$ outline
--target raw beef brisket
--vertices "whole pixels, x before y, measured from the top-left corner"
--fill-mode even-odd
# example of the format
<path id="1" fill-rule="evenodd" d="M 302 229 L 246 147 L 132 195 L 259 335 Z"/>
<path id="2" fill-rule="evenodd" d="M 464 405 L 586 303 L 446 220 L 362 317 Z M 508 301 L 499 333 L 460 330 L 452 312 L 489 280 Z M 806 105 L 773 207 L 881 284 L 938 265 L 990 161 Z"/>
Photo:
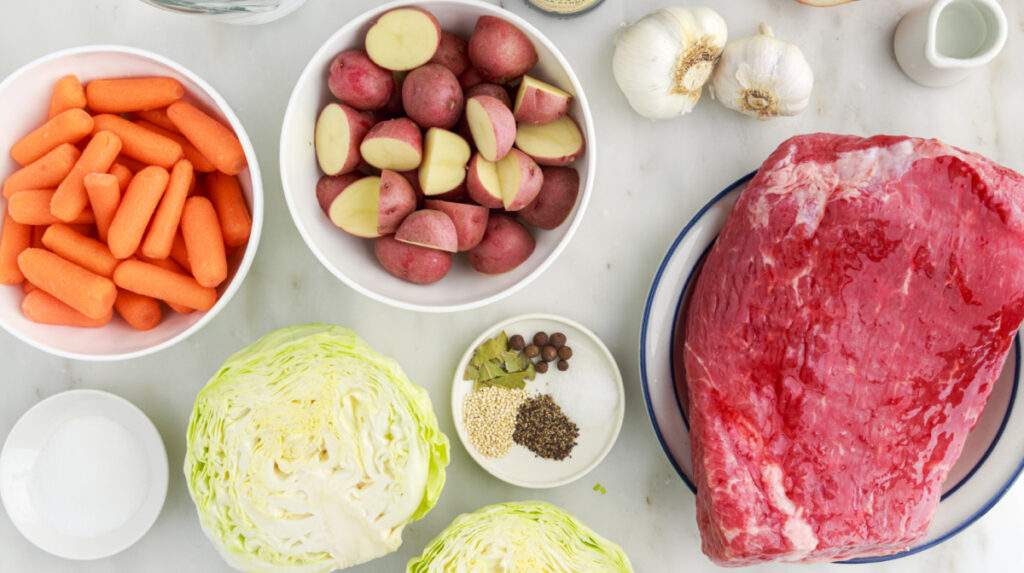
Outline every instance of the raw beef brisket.
<path id="1" fill-rule="evenodd" d="M 699 524 L 705 553 L 721 565 L 742 565 L 771 560 L 819 561 L 892 553 L 905 549 L 925 535 L 947 475 L 984 406 L 1024 313 L 1024 178 L 983 158 L 935 141 L 896 137 L 870 138 L 817 134 L 791 138 L 770 156 L 742 194 L 704 264 L 689 305 L 684 350 Z"/>

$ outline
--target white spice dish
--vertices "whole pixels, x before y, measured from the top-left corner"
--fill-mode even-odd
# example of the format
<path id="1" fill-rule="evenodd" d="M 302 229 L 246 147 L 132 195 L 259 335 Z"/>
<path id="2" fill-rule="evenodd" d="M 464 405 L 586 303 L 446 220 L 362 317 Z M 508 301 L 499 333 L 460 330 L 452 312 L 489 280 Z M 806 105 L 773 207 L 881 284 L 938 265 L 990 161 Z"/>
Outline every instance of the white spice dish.
<path id="1" fill-rule="evenodd" d="M 31 542 L 43 550 L 66 559 L 85 560 L 98 559 L 118 553 L 138 541 L 156 521 L 164 503 L 168 482 L 168 463 L 165 449 L 157 429 L 141 410 L 119 396 L 96 390 L 72 390 L 49 397 L 28 410 L 13 427 L 0 454 L 0 500 L 17 529 Z"/>
<path id="2" fill-rule="evenodd" d="M 596 335 L 585 327 L 569 319 L 549 314 L 529 314 L 511 318 L 489 327 L 468 347 L 454 374 L 451 397 L 452 418 L 460 440 L 472 458 L 484 469 L 497 478 L 513 485 L 529 488 L 552 488 L 570 483 L 586 475 L 603 460 L 616 441 L 624 417 L 624 392 L 622 378 L 614 357 Z M 580 430 L 577 443 L 568 458 L 558 461 L 539 457 L 525 447 L 514 443 L 507 454 L 498 458 L 487 457 L 478 452 L 468 436 L 464 419 L 465 398 L 473 391 L 474 383 L 462 377 L 476 349 L 485 341 L 499 335 L 503 330 L 509 337 L 518 334 L 528 341 L 538 332 L 552 333 L 561 332 L 567 336 L 566 345 L 572 348 L 573 354 L 567 371 L 559 371 L 551 361 L 548 372 L 526 382 L 525 391 L 529 397 L 548 393 Z"/>

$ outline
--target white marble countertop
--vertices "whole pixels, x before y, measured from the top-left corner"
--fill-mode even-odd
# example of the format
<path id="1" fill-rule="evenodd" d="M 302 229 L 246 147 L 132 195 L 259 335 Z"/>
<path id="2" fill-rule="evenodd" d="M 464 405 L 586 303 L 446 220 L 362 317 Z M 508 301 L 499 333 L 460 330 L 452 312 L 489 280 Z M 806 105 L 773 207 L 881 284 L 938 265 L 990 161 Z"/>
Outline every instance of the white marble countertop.
<path id="1" fill-rule="evenodd" d="M 591 14 L 562 21 L 529 9 L 522 0 L 503 0 L 508 8 L 532 22 L 561 47 L 581 79 L 593 108 L 600 143 L 596 192 L 576 237 L 550 271 L 517 295 L 478 311 L 436 316 L 400 311 L 373 302 L 337 282 L 306 249 L 290 218 L 280 190 L 277 147 L 281 116 L 292 86 L 306 60 L 326 38 L 349 19 L 377 2 L 370 0 L 311 0 L 291 17 L 258 28 L 234 27 L 162 13 L 136 0 L 48 0 L 44 2 L 6 2 L 0 22 L 0 75 L 56 49 L 92 43 L 120 43 L 153 50 L 185 64 L 219 89 L 240 116 L 259 153 L 266 191 L 266 222 L 258 257 L 240 293 L 211 325 L 175 348 L 128 363 L 92 364 L 55 359 L 0 332 L 0 440 L 20 415 L 40 399 L 69 388 L 96 388 L 114 392 L 136 403 L 154 420 L 166 443 L 172 469 L 167 504 L 153 529 L 131 549 L 101 562 L 73 563 L 42 553 L 19 535 L 6 515 L 0 516 L 0 572 L 117 571 L 227 571 L 202 534 L 181 473 L 185 429 L 194 395 L 227 355 L 273 328 L 310 321 L 329 321 L 352 327 L 379 350 L 398 359 L 413 380 L 430 390 L 442 428 L 453 440 L 447 488 L 438 506 L 425 519 L 407 528 L 403 547 L 393 555 L 352 570 L 362 572 L 396 572 L 456 515 L 496 501 L 537 498 L 557 503 L 624 547 L 639 572 L 717 570 L 700 552 L 693 498 L 662 454 L 644 407 L 637 372 L 638 329 L 650 280 L 667 247 L 685 221 L 714 193 L 758 164 L 783 138 L 803 132 L 896 133 L 935 137 L 984 154 L 1017 170 L 1024 170 L 1024 65 L 1024 5 L 1018 0 L 1002 0 L 1011 22 L 1010 42 L 995 63 L 956 87 L 935 91 L 917 87 L 901 74 L 891 54 L 892 34 L 901 14 L 925 0 L 867 0 L 839 8 L 812 9 L 790 0 L 701 0 L 724 15 L 734 38 L 750 34 L 761 20 L 770 22 L 778 35 L 802 45 L 818 79 L 811 108 L 798 118 L 758 123 L 704 100 L 689 117 L 655 124 L 632 114 L 609 73 L 613 31 L 668 0 L 608 0 Z M 603 464 L 581 482 L 548 491 L 524 490 L 498 482 L 476 466 L 456 439 L 448 407 L 449 380 L 461 354 L 482 329 L 502 318 L 533 311 L 558 313 L 579 320 L 601 336 L 618 359 L 627 387 L 626 421 L 617 444 Z M 963 533 L 936 548 L 897 562 L 859 567 L 860 571 L 913 573 L 1017 571 L 1024 560 L 1024 484 L 1018 483 L 996 508 Z M 803 566 L 801 571 L 838 571 L 835 565 Z M 608 488 L 605 496 L 591 490 L 596 481 Z M 797 570 L 775 566 L 750 570 Z"/>

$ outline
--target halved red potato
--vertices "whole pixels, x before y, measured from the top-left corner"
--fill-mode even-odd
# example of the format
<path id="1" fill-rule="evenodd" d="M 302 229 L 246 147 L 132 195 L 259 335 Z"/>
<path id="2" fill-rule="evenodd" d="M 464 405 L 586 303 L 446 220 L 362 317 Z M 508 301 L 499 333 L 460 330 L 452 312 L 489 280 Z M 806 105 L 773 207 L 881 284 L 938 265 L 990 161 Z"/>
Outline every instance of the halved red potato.
<path id="1" fill-rule="evenodd" d="M 539 165 L 566 165 L 573 162 L 582 155 L 585 148 L 585 141 L 582 133 L 577 124 L 570 116 L 566 115 L 552 122 L 539 125 L 534 125 L 523 123 L 518 124 L 515 145 L 521 150 L 532 157 Z"/>
<path id="2" fill-rule="evenodd" d="M 517 93 L 513 111 L 516 120 L 523 123 L 532 124 L 542 124 L 551 122 L 567 114 L 572 95 L 557 87 L 527 75 L 526 74 L 520 84 Z"/>
<path id="3" fill-rule="evenodd" d="M 398 118 L 380 122 L 373 126 L 366 134 L 362 141 L 359 150 L 366 162 L 379 169 L 389 169 L 399 171 L 406 171 L 414 169 L 420 165 L 422 158 L 422 137 L 419 127 L 411 120 L 407 118 Z"/>
<path id="4" fill-rule="evenodd" d="M 370 58 L 378 65 L 389 70 L 401 71 L 414 69 L 428 62 L 434 55 L 440 43 L 442 34 L 439 23 L 433 15 L 425 10 L 414 7 L 404 7 L 391 10 L 380 16 L 367 32 L 365 43 L 366 50 Z"/>
<path id="5" fill-rule="evenodd" d="M 511 110 L 498 99 L 487 95 L 478 95 L 467 100 L 465 109 L 466 119 L 476 147 L 481 156 L 488 161 L 499 161 L 511 150 L 515 141 L 516 131 L 516 123 Z"/>
<path id="6" fill-rule="evenodd" d="M 512 109 L 512 101 L 506 88 L 500 85 L 491 83 L 479 83 L 463 91 L 466 99 L 479 95 L 486 95 L 494 97 L 500 100 L 503 104 Z"/>
<path id="7" fill-rule="evenodd" d="M 490 209 L 501 209 L 503 205 L 500 179 L 498 175 L 497 164 L 482 158 L 479 154 L 475 154 L 469 164 L 466 179 L 466 185 L 469 196 L 475 203 Z"/>
<path id="8" fill-rule="evenodd" d="M 394 232 L 404 218 L 416 208 L 416 196 L 410 184 L 397 172 L 383 171 L 381 177 L 350 174 L 335 177 L 323 176 L 317 184 L 317 197 L 321 207 L 334 225 L 356 237 L 372 238 Z"/>
<path id="9" fill-rule="evenodd" d="M 479 205 L 449 201 L 431 199 L 425 201 L 424 207 L 443 212 L 448 215 L 454 224 L 458 240 L 458 251 L 466 251 L 476 246 L 482 240 L 490 213 L 487 208 Z"/>
<path id="10" fill-rule="evenodd" d="M 348 173 L 356 169 L 361 161 L 360 145 L 372 124 L 371 116 L 344 104 L 330 103 L 322 110 L 316 123 L 314 137 L 315 151 L 320 168 L 326 175 L 338 175 Z"/>
<path id="11" fill-rule="evenodd" d="M 443 211 L 428 209 L 423 209 L 409 214 L 397 229 L 395 236 L 397 240 L 406 243 L 449 252 L 458 252 L 458 236 L 452 219 Z"/>
<path id="12" fill-rule="evenodd" d="M 466 165 L 470 158 L 470 148 L 468 144 L 463 138 L 456 134 L 440 128 L 430 128 L 427 132 L 425 140 L 423 160 L 419 168 L 418 177 L 420 188 L 425 196 L 439 195 L 453 190 L 460 186 L 466 177 Z"/>

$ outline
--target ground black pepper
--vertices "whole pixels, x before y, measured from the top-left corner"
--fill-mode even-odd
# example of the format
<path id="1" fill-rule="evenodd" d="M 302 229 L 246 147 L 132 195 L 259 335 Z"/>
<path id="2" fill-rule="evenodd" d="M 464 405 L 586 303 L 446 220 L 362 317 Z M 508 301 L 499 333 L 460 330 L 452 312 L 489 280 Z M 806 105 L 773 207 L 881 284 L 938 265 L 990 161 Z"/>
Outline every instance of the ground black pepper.
<path id="1" fill-rule="evenodd" d="M 576 424 L 569 419 L 550 395 L 545 394 L 528 398 L 519 406 L 513 438 L 516 443 L 529 449 L 540 457 L 562 461 L 570 455 L 577 442 L 579 430 Z"/>

